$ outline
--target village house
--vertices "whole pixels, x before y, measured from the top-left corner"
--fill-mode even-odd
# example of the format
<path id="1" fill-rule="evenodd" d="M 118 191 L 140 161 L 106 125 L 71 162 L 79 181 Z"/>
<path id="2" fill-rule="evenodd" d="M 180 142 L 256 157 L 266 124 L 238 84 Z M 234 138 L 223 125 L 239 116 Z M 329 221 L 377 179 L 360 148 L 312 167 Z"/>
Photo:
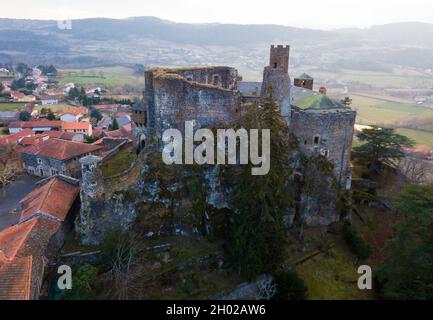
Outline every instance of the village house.
<path id="1" fill-rule="evenodd" d="M 90 123 L 86 122 L 77 122 L 73 123 L 67 122 L 63 122 L 62 127 L 63 132 L 79 133 L 90 136 L 92 135 L 92 127 Z"/>
<path id="2" fill-rule="evenodd" d="M 36 97 L 33 95 L 26 95 L 23 93 L 16 91 L 12 91 L 11 94 L 11 98 L 16 102 L 34 102 L 36 101 Z"/>
<path id="3" fill-rule="evenodd" d="M 10 123 L 9 128 L 8 126 L 10 134 L 13 134 L 21 131 L 25 129 L 30 129 L 34 131 L 36 133 L 42 133 L 45 131 L 57 130 L 58 131 L 62 129 L 62 126 L 63 122 L 61 121 L 57 121 L 42 120 L 38 121 L 18 121 Z"/>
<path id="4" fill-rule="evenodd" d="M 40 100 L 42 106 L 45 106 L 58 104 L 58 99 L 56 97 L 50 96 L 43 96 L 45 97 L 41 97 Z"/>
<path id="5" fill-rule="evenodd" d="M 9 125 L 10 122 L 17 121 L 19 120 L 19 114 L 20 112 L 16 110 L 7 110 L 5 111 L 0 111 L 0 125 L 1 123 L 4 127 L 5 126 Z"/>
<path id="6" fill-rule="evenodd" d="M 94 105 L 93 107 L 98 110 L 102 112 L 118 112 L 121 107 L 121 105 L 119 104 L 109 104 L 107 105 Z"/>
<path id="7" fill-rule="evenodd" d="M 80 133 L 69 132 L 57 131 L 47 131 L 43 133 L 47 135 L 51 138 L 55 138 L 63 140 L 78 142 L 84 142 L 84 134 Z"/>
<path id="8" fill-rule="evenodd" d="M 70 108 L 65 112 L 61 115 L 60 120 L 71 123 L 78 122 L 83 118 L 86 113 L 87 115 L 87 109 L 83 107 L 72 107 L 74 108 Z"/>
<path id="9" fill-rule="evenodd" d="M 44 177 L 54 176 L 59 174 L 74 177 L 80 177 L 80 166 L 79 159 L 82 157 L 93 154 L 94 155 L 99 155 L 101 151 L 102 147 L 77 142 L 73 142 L 54 138 L 42 142 L 36 145 L 24 149 L 22 154 L 23 166 L 28 174 Z"/>
<path id="10" fill-rule="evenodd" d="M 13 134 L 0 137 L 0 145 L 14 144 L 15 145 L 19 143 L 24 137 L 30 137 L 34 135 L 34 132 L 30 129 L 25 129 Z"/>
<path id="11" fill-rule="evenodd" d="M 68 177 L 58 176 L 42 180 L 35 189 L 20 201 L 22 208 L 19 223 L 0 232 L 0 300 L 27 300 L 39 298 L 46 268 L 49 262 L 53 260 L 63 245 L 68 232 L 73 228 L 74 213 L 77 207 L 77 197 L 79 193 L 79 181 Z"/>

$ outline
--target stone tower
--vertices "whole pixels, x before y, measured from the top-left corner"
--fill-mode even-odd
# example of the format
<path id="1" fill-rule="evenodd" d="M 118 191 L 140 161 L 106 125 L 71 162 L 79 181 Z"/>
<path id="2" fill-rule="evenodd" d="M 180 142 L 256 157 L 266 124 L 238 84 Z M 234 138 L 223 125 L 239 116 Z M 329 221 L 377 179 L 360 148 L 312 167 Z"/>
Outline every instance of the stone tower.
<path id="1" fill-rule="evenodd" d="M 270 49 L 270 64 L 264 68 L 261 92 L 261 97 L 267 97 L 271 91 L 275 100 L 279 106 L 281 114 L 285 119 L 287 123 L 290 123 L 291 109 L 290 87 L 291 83 L 288 72 L 290 47 L 281 45 L 276 46 L 272 45 Z"/>
<path id="2" fill-rule="evenodd" d="M 100 165 L 103 158 L 91 155 L 80 159 L 82 175 L 80 194 L 81 206 L 80 215 L 77 219 L 76 224 L 76 230 L 82 244 L 97 244 L 97 221 L 99 220 L 99 216 L 102 212 L 101 207 L 101 203 L 104 203 L 103 198 L 104 191 L 103 185 L 101 168 Z"/>

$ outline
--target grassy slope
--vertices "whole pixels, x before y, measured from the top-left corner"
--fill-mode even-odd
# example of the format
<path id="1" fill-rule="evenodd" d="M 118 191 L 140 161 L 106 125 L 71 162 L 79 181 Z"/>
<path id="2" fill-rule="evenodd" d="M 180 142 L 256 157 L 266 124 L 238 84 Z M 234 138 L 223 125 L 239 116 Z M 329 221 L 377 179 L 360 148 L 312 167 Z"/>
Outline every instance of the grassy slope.
<path id="1" fill-rule="evenodd" d="M 128 169 L 132 162 L 136 157 L 136 156 L 135 152 L 127 150 L 122 150 L 110 159 L 103 163 L 102 168 L 102 173 L 104 177 L 108 177 L 121 173 L 126 170 Z"/>
<path id="2" fill-rule="evenodd" d="M 308 300 L 362 300 L 373 299 L 375 295 L 370 291 L 359 290 L 357 283 L 359 276 L 357 272 L 358 265 L 354 256 L 342 241 L 335 242 L 335 246 L 327 253 L 323 253 L 297 266 L 296 270 L 306 283 L 308 290 Z"/>

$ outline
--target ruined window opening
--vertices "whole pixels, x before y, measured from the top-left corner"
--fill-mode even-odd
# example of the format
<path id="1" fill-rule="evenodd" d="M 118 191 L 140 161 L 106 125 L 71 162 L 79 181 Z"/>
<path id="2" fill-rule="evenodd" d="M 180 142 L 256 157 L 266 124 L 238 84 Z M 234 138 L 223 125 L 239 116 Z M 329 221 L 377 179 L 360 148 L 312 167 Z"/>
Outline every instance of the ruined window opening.
<path id="1" fill-rule="evenodd" d="M 213 78 L 213 85 L 216 86 L 220 86 L 220 79 L 219 75 L 214 75 Z"/>
<path id="2" fill-rule="evenodd" d="M 277 63 L 275 61 L 274 66 L 275 70 L 277 67 Z"/>
<path id="3" fill-rule="evenodd" d="M 319 144 L 320 140 L 320 136 L 315 136 L 314 139 L 314 144 Z"/>
<path id="4" fill-rule="evenodd" d="M 304 140 L 304 145 L 307 145 L 307 140 Z"/>

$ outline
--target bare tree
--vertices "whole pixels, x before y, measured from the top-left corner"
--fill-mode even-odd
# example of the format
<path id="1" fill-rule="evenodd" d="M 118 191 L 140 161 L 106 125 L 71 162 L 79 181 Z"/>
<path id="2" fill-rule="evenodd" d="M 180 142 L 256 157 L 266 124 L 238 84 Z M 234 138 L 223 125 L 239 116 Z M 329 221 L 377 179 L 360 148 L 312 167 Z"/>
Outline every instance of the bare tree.
<path id="1" fill-rule="evenodd" d="M 409 155 L 405 158 L 400 159 L 397 163 L 397 167 L 400 171 L 411 183 L 415 183 L 417 184 L 422 183 L 426 183 L 432 181 L 432 177 L 433 173 L 432 171 L 433 165 L 423 158 L 423 156 L 415 153 Z"/>
<path id="2" fill-rule="evenodd" d="M 5 167 L 5 168 L 0 170 L 0 186 L 4 186 L 10 183 L 11 182 L 15 175 L 14 171 L 10 168 L 9 167 Z"/>
<path id="3" fill-rule="evenodd" d="M 273 280 L 273 278 L 269 276 L 259 281 L 257 285 L 258 287 L 258 291 L 257 300 L 269 300 L 273 298 L 275 296 L 277 287 Z"/>
<path id="4" fill-rule="evenodd" d="M 128 300 L 130 293 L 139 292 L 138 288 L 135 286 L 136 280 L 141 275 L 141 270 L 139 267 L 140 263 L 138 263 L 140 247 L 139 244 L 139 240 L 132 235 L 128 234 L 118 235 L 116 246 L 115 246 L 112 258 L 112 265 L 111 274 L 113 282 L 113 290 L 117 299 L 122 300 Z"/>

